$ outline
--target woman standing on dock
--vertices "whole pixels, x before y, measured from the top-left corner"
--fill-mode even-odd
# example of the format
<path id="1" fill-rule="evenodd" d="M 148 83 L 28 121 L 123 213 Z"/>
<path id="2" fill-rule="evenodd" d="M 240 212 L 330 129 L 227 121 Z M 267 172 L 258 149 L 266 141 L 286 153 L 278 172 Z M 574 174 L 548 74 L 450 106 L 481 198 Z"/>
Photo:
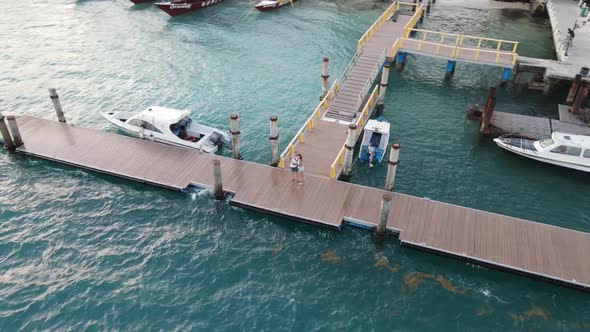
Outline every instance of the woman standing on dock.
<path id="1" fill-rule="evenodd" d="M 292 176 L 291 182 L 295 182 L 296 181 L 298 177 L 297 174 L 299 166 L 298 165 L 298 157 L 297 159 L 298 154 L 296 152 L 291 158 L 289 167 L 290 167 L 291 172 Z"/>
<path id="2" fill-rule="evenodd" d="M 299 183 L 300 184 L 302 185 L 304 182 L 304 167 L 302 155 L 299 153 L 297 154 L 298 160 L 298 164 L 297 162 L 298 167 Z"/>

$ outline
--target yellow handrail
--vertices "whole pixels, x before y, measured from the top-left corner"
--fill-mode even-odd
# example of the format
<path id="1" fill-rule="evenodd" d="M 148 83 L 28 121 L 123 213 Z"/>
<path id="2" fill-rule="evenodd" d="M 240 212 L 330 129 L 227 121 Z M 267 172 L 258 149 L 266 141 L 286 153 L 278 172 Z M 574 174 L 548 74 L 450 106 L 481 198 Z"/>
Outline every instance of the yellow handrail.
<path id="1" fill-rule="evenodd" d="M 375 86 L 366 103 L 363 109 L 356 120 L 354 124 L 357 125 L 357 128 L 355 140 L 360 136 L 361 130 L 364 126 L 366 119 L 370 114 L 371 110 L 375 104 L 378 96 L 378 86 Z M 336 165 L 342 165 L 344 161 L 344 154 L 346 143 L 344 143 L 342 147 L 339 151 L 334 161 L 331 165 L 330 172 L 330 179 L 336 179 Z"/>
<path id="2" fill-rule="evenodd" d="M 478 48 L 481 47 L 481 42 L 493 42 L 497 44 L 493 47 L 497 50 L 501 50 L 501 47 L 505 45 L 512 45 L 512 52 L 516 53 L 519 43 L 518 41 L 514 41 L 483 37 L 453 33 L 441 32 L 429 30 L 411 28 L 413 29 L 408 29 L 408 33 L 403 36 L 408 38 L 410 32 L 415 32 L 424 34 L 422 40 L 426 39 L 425 35 L 435 36 L 456 37 L 455 41 L 462 45 L 465 40 L 472 40 L 478 44 Z"/>
<path id="3" fill-rule="evenodd" d="M 416 6 L 416 11 L 410 20 L 404 27 L 402 36 L 406 38 L 408 38 L 410 33 L 411 32 L 413 28 L 417 23 L 421 16 L 424 9 L 421 4 Z"/>
<path id="4" fill-rule="evenodd" d="M 357 50 L 361 49 L 369 38 L 374 34 L 389 17 L 391 15 L 396 11 L 394 10 L 399 10 L 399 3 L 395 0 L 385 11 L 371 26 L 359 40 L 357 43 Z"/>
<path id="5" fill-rule="evenodd" d="M 483 52 L 484 53 L 490 53 L 496 55 L 494 62 L 499 64 L 500 56 L 504 55 L 512 57 L 511 65 L 515 65 L 519 54 L 513 52 L 485 49 L 473 47 L 461 47 L 455 45 L 460 45 L 460 39 L 458 39 L 458 42 L 454 45 L 443 44 L 436 42 L 425 41 L 420 39 L 401 38 L 401 42 L 408 41 L 412 41 L 418 43 L 417 50 L 420 51 L 423 44 L 426 44 L 436 46 L 436 50 L 435 55 L 440 55 L 440 48 L 447 48 L 452 49 L 451 54 L 451 58 L 458 58 L 462 51 L 475 51 L 474 59 L 479 61 L 479 54 Z"/>
<path id="6" fill-rule="evenodd" d="M 305 131 L 311 131 L 314 126 L 314 119 L 319 119 L 323 110 L 327 109 L 328 105 L 328 101 L 331 101 L 338 90 L 339 86 L 338 80 L 335 80 L 324 98 L 323 98 L 315 109 L 295 135 L 293 139 L 289 143 L 283 152 L 281 153 L 278 166 L 281 168 L 285 167 L 284 163 L 284 159 L 288 152 L 292 156 L 294 153 L 294 146 L 296 142 L 303 143 L 303 136 Z"/>

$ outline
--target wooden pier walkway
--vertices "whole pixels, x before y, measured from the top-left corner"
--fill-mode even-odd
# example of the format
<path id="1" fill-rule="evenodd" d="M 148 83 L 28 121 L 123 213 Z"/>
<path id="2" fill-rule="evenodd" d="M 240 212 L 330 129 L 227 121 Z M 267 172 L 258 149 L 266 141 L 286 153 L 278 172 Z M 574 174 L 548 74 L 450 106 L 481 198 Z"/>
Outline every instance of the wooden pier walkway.
<path id="1" fill-rule="evenodd" d="M 303 186 L 291 183 L 288 171 L 264 165 L 212 155 L 92 129 L 83 128 L 30 116 L 22 116 L 17 119 L 24 145 L 17 148 L 17 152 L 69 165 L 176 190 L 182 190 L 190 186 L 213 187 L 213 159 L 220 159 L 224 190 L 233 194 L 230 204 L 301 221 L 338 229 L 345 223 L 366 228 L 374 228 L 377 224 L 382 197 L 386 192 L 392 196 L 392 206 L 387 225 L 388 230 L 399 235 L 402 245 L 459 258 L 494 268 L 515 272 L 587 291 L 590 291 L 590 262 L 586 257 L 590 249 L 590 234 L 434 201 L 328 179 L 309 173 Z"/>

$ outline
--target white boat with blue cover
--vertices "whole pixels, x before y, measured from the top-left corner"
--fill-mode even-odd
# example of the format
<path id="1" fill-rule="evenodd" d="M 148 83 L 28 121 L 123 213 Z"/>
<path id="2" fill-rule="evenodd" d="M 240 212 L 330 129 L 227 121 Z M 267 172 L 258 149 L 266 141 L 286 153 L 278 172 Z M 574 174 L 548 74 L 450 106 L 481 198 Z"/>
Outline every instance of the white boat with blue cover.
<path id="1" fill-rule="evenodd" d="M 180 110 L 157 106 L 153 106 L 138 112 L 99 112 L 103 117 L 116 126 L 131 135 L 141 138 L 176 146 L 201 150 L 208 153 L 216 153 L 220 146 L 225 146 L 231 149 L 231 136 L 227 132 L 211 127 L 203 125 L 193 121 L 188 110 Z"/>
<path id="2" fill-rule="evenodd" d="M 370 167 L 373 167 L 374 163 L 381 163 L 384 157 L 388 145 L 390 134 L 390 123 L 386 122 L 382 117 L 376 118 L 378 119 L 369 120 L 365 126 L 361 148 L 359 155 L 359 159 L 366 162 L 369 162 Z"/>
<path id="3" fill-rule="evenodd" d="M 522 138 L 507 137 L 503 136 L 494 139 L 495 143 L 502 148 L 506 150 L 522 156 L 543 162 L 586 172 L 590 172 L 590 136 L 579 135 L 557 132 L 553 132 L 551 136 L 540 140 L 533 140 Z"/>

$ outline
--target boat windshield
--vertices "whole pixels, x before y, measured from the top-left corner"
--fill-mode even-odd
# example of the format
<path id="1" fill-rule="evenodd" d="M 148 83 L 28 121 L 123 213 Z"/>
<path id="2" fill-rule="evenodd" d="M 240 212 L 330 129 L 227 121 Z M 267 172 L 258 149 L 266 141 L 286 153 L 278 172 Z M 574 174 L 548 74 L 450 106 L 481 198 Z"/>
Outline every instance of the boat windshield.
<path id="1" fill-rule="evenodd" d="M 539 142 L 542 148 L 546 148 L 554 144 L 554 142 L 551 137 L 546 137 L 548 138 L 541 139 Z"/>

